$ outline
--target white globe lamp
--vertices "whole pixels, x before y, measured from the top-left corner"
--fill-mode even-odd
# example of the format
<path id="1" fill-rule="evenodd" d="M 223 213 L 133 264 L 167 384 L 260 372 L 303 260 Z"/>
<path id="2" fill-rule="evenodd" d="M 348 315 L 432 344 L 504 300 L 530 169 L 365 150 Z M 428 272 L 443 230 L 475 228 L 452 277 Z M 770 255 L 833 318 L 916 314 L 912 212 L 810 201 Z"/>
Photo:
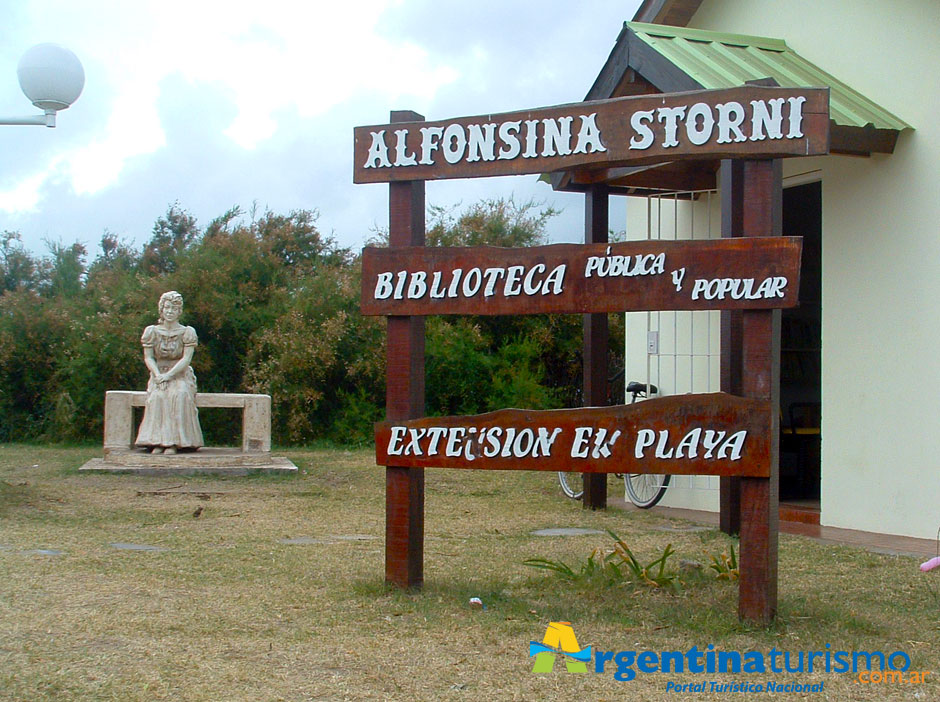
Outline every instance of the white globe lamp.
<path id="1" fill-rule="evenodd" d="M 83 67 L 76 55 L 68 49 L 53 43 L 43 43 L 32 47 L 26 51 L 18 63 L 17 74 L 21 89 L 34 106 L 45 111 L 47 114 L 66 109 L 79 97 L 83 89 L 85 79 Z"/>

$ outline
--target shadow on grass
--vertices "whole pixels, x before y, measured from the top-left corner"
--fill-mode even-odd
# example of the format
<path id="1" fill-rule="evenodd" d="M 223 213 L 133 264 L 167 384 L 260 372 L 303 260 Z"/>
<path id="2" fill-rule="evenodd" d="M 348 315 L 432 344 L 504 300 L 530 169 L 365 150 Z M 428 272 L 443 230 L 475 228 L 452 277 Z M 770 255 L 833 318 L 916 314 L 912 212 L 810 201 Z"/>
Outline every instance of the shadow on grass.
<path id="1" fill-rule="evenodd" d="M 6 515 L 14 509 L 26 506 L 34 506 L 41 498 L 40 493 L 26 481 L 12 483 L 4 480 L 0 480 L 0 517 L 8 516 Z"/>

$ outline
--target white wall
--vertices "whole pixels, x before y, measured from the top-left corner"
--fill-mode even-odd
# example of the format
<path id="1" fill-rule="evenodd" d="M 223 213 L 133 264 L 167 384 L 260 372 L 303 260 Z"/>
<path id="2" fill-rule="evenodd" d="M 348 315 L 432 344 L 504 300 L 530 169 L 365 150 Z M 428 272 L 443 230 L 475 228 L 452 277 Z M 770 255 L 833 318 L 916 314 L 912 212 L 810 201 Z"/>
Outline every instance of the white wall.
<path id="1" fill-rule="evenodd" d="M 940 267 L 940 139 L 937 116 L 940 105 L 940 84 L 935 73 L 940 61 L 940 11 L 935 0 L 864 2 L 828 0 L 706 0 L 690 25 L 702 29 L 785 38 L 790 47 L 916 128 L 901 134 L 895 154 L 867 159 L 836 156 L 786 161 L 785 175 L 819 169 L 822 182 L 823 214 L 822 524 L 935 539 L 940 521 Z"/>
<path id="2" fill-rule="evenodd" d="M 720 390 L 720 311 L 636 312 L 626 314 L 626 380 L 648 381 L 659 388 L 661 396 L 691 393 L 716 392 Z M 634 197 L 627 198 L 627 215 L 626 234 L 629 239 L 704 239 L 720 237 L 720 200 L 717 193 L 702 193 L 693 201 L 663 197 L 650 199 Z M 661 505 L 715 511 L 719 508 L 718 486 L 719 478 L 710 476 L 674 476 Z M 647 333 L 655 330 L 659 335 L 659 354 L 647 354 Z"/>

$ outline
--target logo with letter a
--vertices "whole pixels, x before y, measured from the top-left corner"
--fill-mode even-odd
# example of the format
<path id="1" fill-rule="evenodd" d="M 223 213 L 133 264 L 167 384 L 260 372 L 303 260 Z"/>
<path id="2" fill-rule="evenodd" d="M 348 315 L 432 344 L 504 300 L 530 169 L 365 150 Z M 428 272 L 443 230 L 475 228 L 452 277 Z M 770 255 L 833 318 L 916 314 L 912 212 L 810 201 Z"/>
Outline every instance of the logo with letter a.
<path id="1" fill-rule="evenodd" d="M 552 672 L 557 654 L 564 657 L 568 673 L 587 673 L 587 663 L 591 658 L 591 646 L 581 649 L 578 644 L 575 634 L 569 622 L 551 622 L 547 628 L 542 642 L 530 641 L 529 656 L 535 656 L 535 662 L 532 673 L 545 673 Z"/>

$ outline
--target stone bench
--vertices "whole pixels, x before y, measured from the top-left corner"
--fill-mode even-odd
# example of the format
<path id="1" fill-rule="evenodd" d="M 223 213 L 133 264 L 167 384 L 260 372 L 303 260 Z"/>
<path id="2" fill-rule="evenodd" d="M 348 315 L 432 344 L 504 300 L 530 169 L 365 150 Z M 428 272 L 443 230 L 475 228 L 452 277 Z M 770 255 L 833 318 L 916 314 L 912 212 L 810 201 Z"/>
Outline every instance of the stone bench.
<path id="1" fill-rule="evenodd" d="M 271 447 L 271 396 L 262 394 L 224 393 L 196 393 L 195 403 L 197 408 L 231 408 L 242 409 L 242 452 L 251 454 L 270 453 Z M 107 457 L 108 453 L 132 449 L 136 435 L 133 419 L 133 407 L 145 407 L 147 396 L 146 391 L 106 391 L 104 422 L 104 452 Z"/>

